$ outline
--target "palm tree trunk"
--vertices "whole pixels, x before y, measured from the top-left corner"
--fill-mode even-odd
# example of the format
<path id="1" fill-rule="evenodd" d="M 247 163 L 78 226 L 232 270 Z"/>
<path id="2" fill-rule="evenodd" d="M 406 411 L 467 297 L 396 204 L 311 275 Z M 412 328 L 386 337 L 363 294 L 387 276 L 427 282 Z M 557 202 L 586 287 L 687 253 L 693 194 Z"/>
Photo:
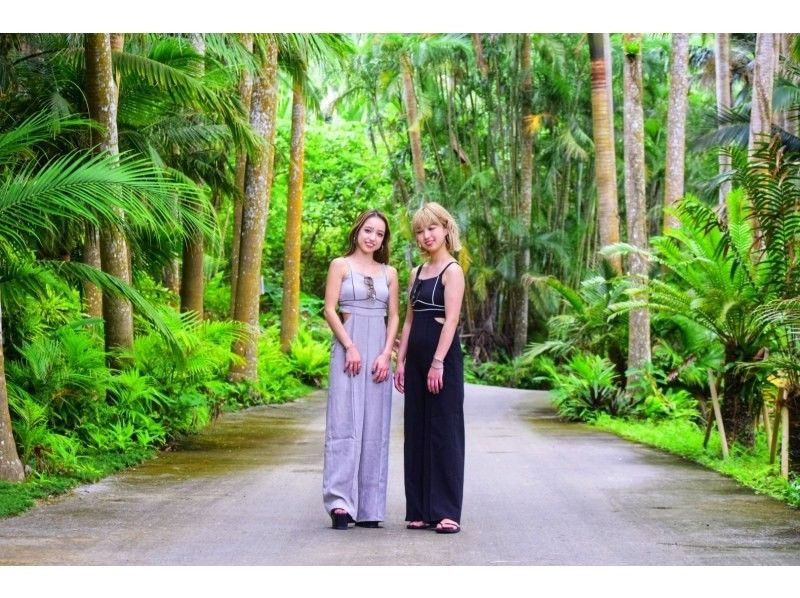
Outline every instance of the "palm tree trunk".
<path id="1" fill-rule="evenodd" d="M 797 108 L 797 101 L 792 106 L 783 112 L 783 127 L 787 132 L 796 137 L 800 134 L 800 109 Z M 786 61 L 792 62 L 792 48 L 795 44 L 797 33 L 783 33 L 781 36 L 781 48 L 780 53 Z M 797 83 L 797 78 L 789 74 L 792 79 Z M 788 74 L 784 69 L 784 75 Z"/>
<path id="2" fill-rule="evenodd" d="M 676 217 L 667 213 L 667 209 L 672 207 L 684 194 L 686 125 L 688 96 L 688 33 L 673 33 L 672 38 L 672 46 L 670 62 L 670 82 L 668 103 L 667 142 L 665 173 L 664 207 L 663 226 L 664 230 L 677 227 L 679 222 Z"/>
<path id="3" fill-rule="evenodd" d="M 204 274 L 204 244 L 203 233 L 195 232 L 183 240 L 183 247 L 182 275 L 180 287 L 180 295 L 181 301 L 180 312 L 192 311 L 202 320 L 203 316 Z M 205 52 L 205 43 L 201 34 L 191 34 L 191 43 L 197 53 L 202 57 Z"/>
<path id="4" fill-rule="evenodd" d="M 800 473 L 800 387 L 791 384 L 786 390 L 785 400 L 789 413 L 789 420 L 788 431 L 789 441 L 788 445 L 789 463 L 789 472 L 796 475 Z"/>
<path id="5" fill-rule="evenodd" d="M 0 481 L 20 481 L 24 479 L 24 468 L 19 458 L 12 432 L 12 425 L 9 406 L 4 365 L 4 358 L 2 322 L 2 305 L 0 301 Z"/>
<path id="6" fill-rule="evenodd" d="M 87 222 L 85 229 L 85 238 L 83 250 L 83 262 L 88 265 L 102 271 L 100 248 L 100 241 L 98 228 L 94 225 Z M 84 311 L 90 318 L 101 318 L 103 313 L 102 298 L 102 293 L 98 287 L 86 281 L 83 285 L 83 301 Z"/>
<path id="7" fill-rule="evenodd" d="M 242 224 L 234 320 L 245 323 L 247 327 L 246 338 L 235 342 L 232 350 L 244 360 L 242 364 L 235 364 L 231 370 L 231 380 L 236 381 L 244 379 L 254 381 L 258 379 L 257 364 L 257 344 L 260 331 L 258 318 L 259 312 L 262 250 L 268 214 L 273 172 L 274 142 L 276 129 L 278 89 L 278 47 L 275 38 L 270 35 L 265 41 L 260 70 L 254 83 L 250 116 L 250 123 L 256 133 L 265 141 L 255 158 L 247 163 L 245 181 L 245 196 L 243 201 Z"/>
<path id="8" fill-rule="evenodd" d="M 716 96 L 716 102 L 718 119 L 721 119 L 722 115 L 731 108 L 732 103 L 731 96 L 730 49 L 730 33 L 717 33 L 715 44 Z M 721 148 L 719 155 L 719 175 L 725 175 L 731 171 L 731 157 Z M 720 184 L 718 204 L 722 209 L 726 205 L 726 201 L 732 185 L 730 181 L 726 180 Z"/>
<path id="9" fill-rule="evenodd" d="M 472 33 L 471 38 L 474 51 L 479 72 L 485 80 L 488 76 L 488 65 L 485 58 L 482 45 L 481 34 L 479 33 Z"/>
<path id="10" fill-rule="evenodd" d="M 411 151 L 416 193 L 420 202 L 424 201 L 425 179 L 424 163 L 421 140 L 421 129 L 417 109 L 417 102 L 413 79 L 413 69 L 409 55 L 404 52 L 400 59 L 406 109 L 406 117 Z"/>
<path id="11" fill-rule="evenodd" d="M 247 154 L 244 148 L 240 148 L 237 152 L 237 157 L 235 175 L 234 215 L 231 256 L 230 260 L 231 266 L 231 293 L 230 312 L 232 318 L 234 313 L 237 287 L 242 214 L 242 200 L 245 188 L 245 176 L 247 161 Z M 253 75 L 248 69 L 244 69 L 240 75 L 239 88 L 239 95 L 242 105 L 248 114 L 250 113 L 253 84 Z M 243 46 L 252 53 L 253 49 L 253 34 L 243 32 L 240 36 Z"/>
<path id="12" fill-rule="evenodd" d="M 86 34 L 85 41 L 87 97 L 90 117 L 99 123 L 101 127 L 95 147 L 98 152 L 104 152 L 114 155 L 119 154 L 117 127 L 117 87 L 113 76 L 110 34 Z M 103 298 L 103 314 L 105 322 L 105 348 L 109 353 L 118 348 L 129 349 L 133 343 L 133 328 L 132 307 L 126 300 L 106 294 Z M 116 277 L 126 283 L 131 284 L 130 260 L 128 244 L 123 232 L 118 227 L 104 226 L 100 232 L 100 246 L 103 271 Z M 109 362 L 113 368 L 120 365 L 116 359 L 112 357 Z"/>
<path id="13" fill-rule="evenodd" d="M 102 271 L 99 231 L 95 225 L 87 223 L 85 230 L 86 239 L 84 244 L 83 263 Z M 83 300 L 85 313 L 91 318 L 101 318 L 103 313 L 102 292 L 93 284 L 86 282 L 82 284 L 84 296 Z M 118 33 L 111 33 L 110 38 L 111 52 L 121 52 L 124 48 L 124 34 Z M 119 90 L 119 74 L 114 77 L 115 85 L 114 99 L 118 104 Z"/>
<path id="14" fill-rule="evenodd" d="M 613 58 L 609 33 L 603 33 L 603 47 L 608 98 L 608 108 L 611 146 L 616 149 L 615 140 L 615 124 L 614 111 L 613 88 Z"/>
<path id="15" fill-rule="evenodd" d="M 610 126 L 609 112 L 610 100 L 608 92 L 606 66 L 603 45 L 603 34 L 588 34 L 591 60 L 591 94 L 593 133 L 595 148 L 595 163 L 598 204 L 598 225 L 600 246 L 619 242 L 619 220 L 614 147 L 612 141 L 613 130 Z M 622 272 L 621 258 L 617 257 L 607 258 L 614 270 L 618 273 Z"/>
<path id="16" fill-rule="evenodd" d="M 525 232 L 522 237 L 517 266 L 518 278 L 518 296 L 516 302 L 518 307 L 513 330 L 513 356 L 521 354 L 527 344 L 528 322 L 529 287 L 526 277 L 530 268 L 530 259 L 529 236 L 531 224 L 533 167 L 533 134 L 530 120 L 532 113 L 531 34 L 523 34 L 523 39 L 520 57 L 521 82 L 520 87 L 520 100 L 521 116 L 519 125 L 521 146 L 520 155 L 520 196 L 518 218 Z"/>
<path id="17" fill-rule="evenodd" d="M 645 181 L 644 126 L 642 98 L 642 57 L 641 50 L 642 34 L 623 34 L 623 45 L 625 49 L 623 76 L 624 94 L 624 136 L 625 188 L 628 243 L 645 251 L 648 243 L 647 238 Z M 645 309 L 635 309 L 630 312 L 629 319 L 628 364 L 629 368 L 643 368 L 650 362 L 651 354 L 649 310 Z M 647 285 L 648 263 L 645 257 L 637 252 L 629 256 L 628 271 L 634 283 L 643 287 Z M 628 378 L 629 383 L 637 376 L 633 375 Z"/>
<path id="18" fill-rule="evenodd" d="M 293 84 L 292 124 L 290 158 L 290 166 L 287 197 L 287 216 L 284 258 L 283 299 L 281 321 L 281 349 L 287 353 L 298 333 L 299 323 L 301 235 L 303 191 L 305 115 L 305 100 L 302 79 L 296 75 Z"/>
<path id="19" fill-rule="evenodd" d="M 721 405 L 721 413 L 727 438 L 729 444 L 737 442 L 743 446 L 752 447 L 754 443 L 754 421 L 760 405 L 756 406 L 748 397 L 754 396 L 755 391 L 747 378 L 753 376 L 733 367 L 734 363 L 753 362 L 753 355 L 744 355 L 738 349 L 726 347 L 723 363 L 725 370 L 723 377 L 723 397 Z"/>
<path id="20" fill-rule="evenodd" d="M 756 39 L 756 49 L 753 81 L 751 118 L 749 131 L 748 156 L 752 157 L 760 144 L 769 141 L 771 134 L 772 112 L 772 97 L 775 71 L 774 64 L 775 45 L 773 33 L 758 33 Z"/>

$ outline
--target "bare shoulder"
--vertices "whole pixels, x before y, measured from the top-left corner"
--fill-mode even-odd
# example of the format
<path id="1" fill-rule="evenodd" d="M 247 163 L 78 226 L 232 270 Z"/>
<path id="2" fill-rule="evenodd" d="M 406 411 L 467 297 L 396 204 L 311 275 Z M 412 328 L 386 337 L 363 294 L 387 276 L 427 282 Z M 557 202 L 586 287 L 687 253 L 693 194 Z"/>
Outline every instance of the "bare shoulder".
<path id="1" fill-rule="evenodd" d="M 347 268 L 347 262 L 345 257 L 340 256 L 333 259 L 330 264 L 330 270 L 337 272 L 344 272 Z"/>
<path id="2" fill-rule="evenodd" d="M 445 283 L 449 280 L 464 280 L 464 272 L 461 266 L 458 261 L 453 261 L 449 267 L 445 271 L 443 277 Z"/>

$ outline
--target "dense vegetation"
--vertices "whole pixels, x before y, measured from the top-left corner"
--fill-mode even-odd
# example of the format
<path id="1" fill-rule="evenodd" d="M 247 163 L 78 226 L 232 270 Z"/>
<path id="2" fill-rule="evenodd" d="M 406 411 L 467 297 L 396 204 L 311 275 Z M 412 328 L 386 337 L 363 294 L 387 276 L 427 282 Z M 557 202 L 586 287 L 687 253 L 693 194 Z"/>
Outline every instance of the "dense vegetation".
<path id="1" fill-rule="evenodd" d="M 768 463 L 767 430 L 754 425 L 758 416 L 789 410 L 789 470 L 800 469 L 800 378 L 798 374 L 798 295 L 800 43 L 791 33 L 772 36 L 769 81 L 765 81 L 765 34 L 588 35 L 566 34 L 333 35 L 4 34 L 0 36 L 0 291 L 3 338 L 0 366 L 0 432 L 10 439 L 0 462 L 0 479 L 28 481 L 0 486 L 0 513 L 13 511 L 32 497 L 104 475 L 201 428 L 224 410 L 295 398 L 327 378 L 329 334 L 320 317 L 326 271 L 358 213 L 371 206 L 388 213 L 394 234 L 392 260 L 405 284 L 409 266 L 417 262 L 408 217 L 423 200 L 438 200 L 455 214 L 463 231 L 462 263 L 468 277 L 462 327 L 470 382 L 550 389 L 562 416 L 617 427 L 667 429 L 665 436 L 700 446 L 672 449 L 702 461 L 716 458 L 721 443 L 714 431 L 707 450 L 701 444 L 710 417 L 709 370 L 718 382 L 727 437 L 744 462 L 759 462 L 759 488 L 797 503 L 798 483 Z M 726 85 L 730 103 L 717 105 Z M 770 98 L 766 112 L 753 98 Z"/>

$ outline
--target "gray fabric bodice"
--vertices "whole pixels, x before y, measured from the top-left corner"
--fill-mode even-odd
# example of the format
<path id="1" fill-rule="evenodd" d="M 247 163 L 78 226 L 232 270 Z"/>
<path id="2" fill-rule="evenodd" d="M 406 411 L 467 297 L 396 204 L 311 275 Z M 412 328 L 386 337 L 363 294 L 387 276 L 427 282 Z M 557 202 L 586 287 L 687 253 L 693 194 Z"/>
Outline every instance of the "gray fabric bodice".
<path id="1" fill-rule="evenodd" d="M 386 317 L 389 298 L 388 280 L 386 266 L 382 264 L 382 276 L 369 276 L 353 270 L 348 259 L 348 272 L 342 282 L 339 297 L 339 312 L 375 317 Z"/>

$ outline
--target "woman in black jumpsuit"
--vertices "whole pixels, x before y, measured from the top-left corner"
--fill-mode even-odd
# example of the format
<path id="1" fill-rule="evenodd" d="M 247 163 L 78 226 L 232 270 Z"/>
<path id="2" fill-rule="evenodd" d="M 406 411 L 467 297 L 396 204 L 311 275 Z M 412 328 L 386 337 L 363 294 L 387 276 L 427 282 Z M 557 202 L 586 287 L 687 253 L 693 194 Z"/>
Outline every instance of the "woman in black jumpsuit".
<path id="1" fill-rule="evenodd" d="M 457 225 L 450 214 L 438 204 L 431 202 L 426 204 L 415 214 L 412 223 L 418 245 L 429 260 L 412 272 L 408 307 L 400 344 L 395 375 L 395 387 L 405 394 L 404 427 L 405 436 L 404 453 L 405 470 L 406 514 L 409 529 L 426 529 L 435 525 L 438 533 L 455 533 L 460 531 L 463 490 L 465 445 L 463 407 L 464 396 L 463 358 L 457 329 L 464 289 L 464 273 L 450 252 L 460 250 Z"/>

